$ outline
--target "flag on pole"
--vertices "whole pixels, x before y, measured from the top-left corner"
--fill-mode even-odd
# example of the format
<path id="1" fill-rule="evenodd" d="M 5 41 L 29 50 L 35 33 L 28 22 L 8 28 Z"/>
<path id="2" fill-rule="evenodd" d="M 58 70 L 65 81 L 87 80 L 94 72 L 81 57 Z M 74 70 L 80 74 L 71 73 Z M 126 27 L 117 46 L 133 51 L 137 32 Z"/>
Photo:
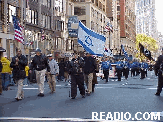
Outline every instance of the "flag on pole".
<path id="1" fill-rule="evenodd" d="M 152 59 L 151 54 L 151 52 L 145 48 L 144 47 L 143 45 L 139 43 L 140 52 L 143 53 L 150 61 Z"/>
<path id="2" fill-rule="evenodd" d="M 111 23 L 107 22 L 107 23 L 105 27 L 107 30 L 113 32 L 113 27 Z"/>
<path id="3" fill-rule="evenodd" d="M 127 52 L 124 50 L 124 46 L 122 45 L 121 44 L 121 48 L 124 54 L 126 59 L 129 60 Z"/>
<path id="4" fill-rule="evenodd" d="M 89 29 L 80 21 L 79 20 L 78 36 L 78 43 L 88 52 L 93 55 L 103 56 L 104 51 L 104 47 L 106 39 L 104 36 L 97 33 Z"/>
<path id="5" fill-rule="evenodd" d="M 108 56 L 113 57 L 113 54 L 111 50 L 106 48 L 105 46 L 105 49 L 104 54 Z"/>
<path id="6" fill-rule="evenodd" d="M 13 18 L 13 22 L 14 26 L 15 36 L 14 35 L 15 39 L 16 40 L 22 43 L 23 45 L 24 43 L 24 38 L 23 34 L 24 28 L 21 26 L 19 21 L 17 17 L 16 16 L 12 16 Z"/>

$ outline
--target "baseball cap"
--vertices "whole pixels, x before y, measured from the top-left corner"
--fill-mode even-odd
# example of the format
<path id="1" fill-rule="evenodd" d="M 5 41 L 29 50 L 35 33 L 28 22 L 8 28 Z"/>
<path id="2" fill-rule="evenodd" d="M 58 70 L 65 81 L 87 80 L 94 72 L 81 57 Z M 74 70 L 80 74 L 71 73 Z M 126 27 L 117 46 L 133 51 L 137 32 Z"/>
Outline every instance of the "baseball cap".
<path id="1" fill-rule="evenodd" d="M 47 57 L 52 57 L 52 54 L 48 54 Z"/>

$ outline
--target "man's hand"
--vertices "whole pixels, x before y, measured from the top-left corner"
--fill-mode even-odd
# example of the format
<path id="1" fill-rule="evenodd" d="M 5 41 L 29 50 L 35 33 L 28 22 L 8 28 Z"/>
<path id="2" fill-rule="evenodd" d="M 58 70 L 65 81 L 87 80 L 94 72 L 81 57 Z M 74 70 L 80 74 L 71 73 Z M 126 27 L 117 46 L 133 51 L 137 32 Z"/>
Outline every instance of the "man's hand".
<path id="1" fill-rule="evenodd" d="M 57 76 L 60 74 L 56 73 L 56 77 Z"/>
<path id="2" fill-rule="evenodd" d="M 32 73 L 31 69 L 30 71 L 29 69 L 29 73 Z"/>

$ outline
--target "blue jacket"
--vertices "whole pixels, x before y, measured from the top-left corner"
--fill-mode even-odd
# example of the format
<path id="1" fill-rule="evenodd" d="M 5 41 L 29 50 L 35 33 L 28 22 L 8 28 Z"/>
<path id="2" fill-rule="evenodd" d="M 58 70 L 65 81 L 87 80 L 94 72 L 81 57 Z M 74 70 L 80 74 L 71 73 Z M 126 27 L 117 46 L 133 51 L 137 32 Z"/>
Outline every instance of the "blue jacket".
<path id="1" fill-rule="evenodd" d="M 123 63 L 120 61 L 116 62 L 117 66 L 115 67 L 118 69 L 122 69 L 123 67 Z"/>
<path id="2" fill-rule="evenodd" d="M 133 62 L 133 68 L 139 68 L 139 63 L 137 62 Z"/>
<path id="3" fill-rule="evenodd" d="M 102 64 L 101 67 L 103 70 L 107 70 L 112 69 L 111 64 L 109 61 L 104 61 L 100 64 Z"/>
<path id="4" fill-rule="evenodd" d="M 129 62 L 125 61 L 124 63 L 123 61 L 123 68 L 130 68 L 130 66 Z"/>

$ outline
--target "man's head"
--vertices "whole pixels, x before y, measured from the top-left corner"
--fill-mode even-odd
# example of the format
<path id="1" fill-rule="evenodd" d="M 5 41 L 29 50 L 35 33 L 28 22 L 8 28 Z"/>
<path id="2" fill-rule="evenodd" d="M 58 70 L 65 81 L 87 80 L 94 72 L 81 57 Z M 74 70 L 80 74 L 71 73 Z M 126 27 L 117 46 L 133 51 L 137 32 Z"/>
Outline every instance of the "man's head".
<path id="1" fill-rule="evenodd" d="M 41 51 L 38 47 L 36 50 L 36 55 L 39 56 L 41 55 Z"/>
<path id="2" fill-rule="evenodd" d="M 86 53 L 86 57 L 87 57 L 91 56 L 90 53 Z"/>
<path id="3" fill-rule="evenodd" d="M 49 60 L 52 60 L 52 54 L 48 54 L 47 56 Z"/>
<path id="4" fill-rule="evenodd" d="M 18 49 L 17 51 L 17 55 L 18 57 L 21 56 L 22 52 L 21 53 L 21 49 Z"/>
<path id="5" fill-rule="evenodd" d="M 108 59 L 108 57 L 105 57 L 105 61 L 109 60 Z"/>

